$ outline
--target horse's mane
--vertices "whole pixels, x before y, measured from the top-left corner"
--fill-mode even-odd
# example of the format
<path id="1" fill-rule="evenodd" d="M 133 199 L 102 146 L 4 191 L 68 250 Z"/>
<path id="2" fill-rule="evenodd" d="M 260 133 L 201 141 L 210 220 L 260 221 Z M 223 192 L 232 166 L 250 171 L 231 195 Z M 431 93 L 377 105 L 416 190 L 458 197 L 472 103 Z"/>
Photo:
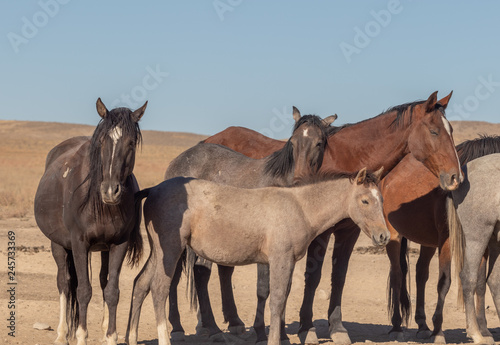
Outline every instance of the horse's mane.
<path id="1" fill-rule="evenodd" d="M 412 123 L 412 119 L 415 106 L 419 105 L 424 103 L 426 101 L 420 100 L 416 101 L 394 106 L 389 108 L 375 117 L 371 118 L 355 123 L 351 123 L 336 127 L 337 126 L 331 126 L 327 131 L 328 136 L 334 135 L 339 132 L 343 129 L 369 121 L 381 116 L 383 116 L 396 111 L 396 117 L 391 123 L 389 127 L 393 130 L 404 128 Z M 435 108 L 439 110 L 444 114 L 444 108 L 438 103 Z M 408 121 L 404 121 L 407 119 L 408 117 Z"/>
<path id="2" fill-rule="evenodd" d="M 299 186 L 309 184 L 313 184 L 320 183 L 325 181 L 343 179 L 348 179 L 352 182 L 357 176 L 358 172 L 350 173 L 338 172 L 334 172 L 328 171 L 330 172 L 321 172 L 315 175 L 306 177 L 301 179 L 293 186 Z M 374 174 L 373 172 L 367 172 L 366 177 L 364 183 L 365 186 L 370 184 L 374 184 L 378 185 L 380 181 Z"/>
<path id="3" fill-rule="evenodd" d="M 487 155 L 495 153 L 500 153 L 500 136 L 494 135 L 489 136 L 482 133 L 478 138 L 466 141 L 456 146 L 456 148 L 460 162 L 462 166 L 475 159 Z"/>
<path id="4" fill-rule="evenodd" d="M 286 176 L 293 171 L 294 166 L 293 147 L 290 138 L 283 148 L 275 152 L 268 157 L 265 164 L 264 173 L 276 178 L 277 178 Z M 292 134 L 302 125 L 306 124 L 317 127 L 321 129 L 323 138 L 326 140 L 327 136 L 327 129 L 318 115 L 304 115 L 295 123 Z"/>
<path id="5" fill-rule="evenodd" d="M 103 214 L 103 204 L 100 191 L 100 187 L 102 180 L 102 170 L 101 147 L 101 143 L 103 139 L 111 130 L 117 126 L 121 128 L 123 136 L 133 138 L 133 141 L 137 147 L 142 141 L 142 135 L 138 123 L 131 118 L 132 110 L 125 108 L 115 108 L 107 113 L 106 117 L 101 119 L 96 128 L 92 136 L 89 148 L 89 173 L 80 186 L 89 180 L 89 187 L 85 197 L 80 207 L 81 209 L 92 202 L 92 207 L 98 220 Z"/>

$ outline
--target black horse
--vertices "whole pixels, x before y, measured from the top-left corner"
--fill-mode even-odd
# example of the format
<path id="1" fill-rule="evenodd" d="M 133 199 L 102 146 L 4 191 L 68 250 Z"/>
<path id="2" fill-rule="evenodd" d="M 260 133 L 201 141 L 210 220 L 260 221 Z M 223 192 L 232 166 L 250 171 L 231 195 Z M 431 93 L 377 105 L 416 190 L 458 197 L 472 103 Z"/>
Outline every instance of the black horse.
<path id="1" fill-rule="evenodd" d="M 135 111 L 125 108 L 118 108 L 108 111 L 99 97 L 96 106 L 101 119 L 92 137 L 75 137 L 62 142 L 51 150 L 47 156 L 44 174 L 41 179 L 35 197 L 34 208 L 36 221 L 40 229 L 51 241 L 52 253 L 58 267 L 57 282 L 60 298 L 60 321 L 58 326 L 56 344 L 68 344 L 68 334 L 72 336 L 76 333 L 78 345 L 86 344 L 87 334 L 87 309 L 92 293 L 88 270 L 89 252 L 101 250 L 102 262 L 100 281 L 105 303 L 105 315 L 103 326 L 108 344 L 116 344 L 117 339 L 116 326 L 116 312 L 119 296 L 119 276 L 124 258 L 128 254 L 129 263 L 134 264 L 138 263 L 142 250 L 142 239 L 140 233 L 140 213 L 135 213 L 134 202 L 134 195 L 139 189 L 136 179 L 132 173 L 135 161 L 135 151 L 142 138 L 138 123 L 145 111 L 148 102 Z"/>

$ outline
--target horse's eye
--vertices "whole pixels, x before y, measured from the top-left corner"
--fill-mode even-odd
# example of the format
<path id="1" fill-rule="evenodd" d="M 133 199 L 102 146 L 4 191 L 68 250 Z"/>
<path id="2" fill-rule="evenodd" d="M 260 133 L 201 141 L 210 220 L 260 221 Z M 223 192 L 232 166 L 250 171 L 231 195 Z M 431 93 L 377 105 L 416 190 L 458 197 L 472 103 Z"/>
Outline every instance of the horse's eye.
<path id="1" fill-rule="evenodd" d="M 369 201 L 365 199 L 364 200 L 363 198 L 362 203 L 368 205 L 369 203 Z"/>
<path id="2" fill-rule="evenodd" d="M 322 142 L 318 142 L 316 146 L 319 147 L 323 146 L 323 143 Z"/>
<path id="3" fill-rule="evenodd" d="M 438 132 L 432 129 L 430 129 L 430 133 L 433 135 L 437 136 L 438 134 Z"/>

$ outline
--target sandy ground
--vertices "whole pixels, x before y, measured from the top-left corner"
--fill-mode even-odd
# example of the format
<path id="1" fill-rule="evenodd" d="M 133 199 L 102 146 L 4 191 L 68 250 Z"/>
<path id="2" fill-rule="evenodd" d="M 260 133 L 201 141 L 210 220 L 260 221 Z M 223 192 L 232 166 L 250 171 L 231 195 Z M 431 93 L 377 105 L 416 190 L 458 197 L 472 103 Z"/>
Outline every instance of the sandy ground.
<path id="1" fill-rule="evenodd" d="M 56 330 L 58 322 L 58 294 L 56 286 L 56 266 L 50 252 L 50 242 L 38 229 L 33 218 L 0 220 L 0 274 L 1 278 L 0 309 L 0 344 L 52 344 L 56 337 L 55 330 L 35 330 L 32 325 L 37 322 L 46 323 Z M 360 343 L 374 342 L 379 343 L 389 342 L 389 319 L 386 309 L 386 290 L 389 265 L 386 255 L 363 251 L 363 247 L 370 247 L 370 240 L 362 233 L 352 256 L 343 298 L 343 320 L 353 342 Z M 234 290 L 240 316 L 247 326 L 247 333 L 240 342 L 251 344 L 255 339 L 250 326 L 255 315 L 256 297 L 256 266 L 236 268 L 234 276 Z M 8 336 L 8 325 L 7 244 L 7 231 L 14 231 L 16 238 L 16 272 L 17 282 L 15 299 L 16 311 L 16 338 Z M 465 317 L 463 311 L 456 307 L 457 288 L 454 282 L 445 304 L 444 323 L 445 335 L 449 343 L 471 342 L 465 334 Z M 296 266 L 292 289 L 287 308 L 287 329 L 292 343 L 300 343 L 297 335 L 299 310 L 302 297 L 305 261 L 301 260 Z M 314 306 L 315 324 L 319 334 L 321 343 L 328 344 L 328 325 L 326 320 L 330 287 L 331 264 L 327 261 L 323 270 L 324 276 L 319 287 Z M 92 264 L 94 294 L 89 307 L 89 344 L 100 344 L 102 337 L 100 326 L 102 315 L 102 295 L 98 284 L 99 256 L 93 253 Z M 133 280 L 140 268 L 123 267 L 120 284 L 121 293 L 118 311 L 118 323 L 119 343 L 124 342 Z M 154 314 L 150 296 L 143 307 L 139 332 L 140 344 L 157 344 Z M 196 313 L 189 310 L 188 302 L 183 296 L 185 282 L 181 280 L 180 289 L 182 321 L 188 335 L 185 344 L 194 343 L 199 344 L 208 343 L 207 338 L 195 336 Z M 437 261 L 436 257 L 432 263 L 427 292 L 427 320 L 431 320 L 436 301 Z M 222 319 L 218 278 L 215 271 L 209 284 L 216 318 L 221 328 L 225 329 Z M 500 342 L 500 324 L 489 293 L 487 299 L 487 313 L 488 323 L 496 341 Z M 415 339 L 416 324 L 412 321 L 405 333 L 408 342 L 422 342 Z M 411 274 L 414 275 L 416 256 L 411 254 Z M 416 289 L 412 278 L 412 300 L 414 304 Z M 269 324 L 269 311 L 265 313 Z"/>

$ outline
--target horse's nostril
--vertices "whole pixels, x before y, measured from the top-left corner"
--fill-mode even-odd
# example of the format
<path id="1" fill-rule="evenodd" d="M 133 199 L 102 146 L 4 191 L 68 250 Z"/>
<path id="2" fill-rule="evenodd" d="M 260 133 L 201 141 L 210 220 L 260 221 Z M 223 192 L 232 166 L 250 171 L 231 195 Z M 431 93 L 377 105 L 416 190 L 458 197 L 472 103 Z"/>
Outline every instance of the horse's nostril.
<path id="1" fill-rule="evenodd" d="M 120 184 L 116 185 L 114 192 L 114 195 L 116 195 L 120 193 L 120 185 L 118 185 Z"/>

